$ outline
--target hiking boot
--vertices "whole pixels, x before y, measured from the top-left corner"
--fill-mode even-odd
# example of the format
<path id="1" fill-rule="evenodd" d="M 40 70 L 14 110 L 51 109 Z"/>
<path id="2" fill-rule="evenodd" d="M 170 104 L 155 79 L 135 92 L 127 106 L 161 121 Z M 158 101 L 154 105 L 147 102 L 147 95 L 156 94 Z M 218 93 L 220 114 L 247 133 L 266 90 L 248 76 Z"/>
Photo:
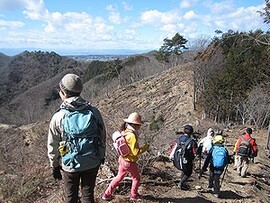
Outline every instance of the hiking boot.
<path id="1" fill-rule="evenodd" d="M 187 185 L 185 184 L 181 185 L 180 184 L 180 189 L 183 190 L 187 191 L 188 190 L 191 188 Z"/>
<path id="2" fill-rule="evenodd" d="M 103 195 L 102 198 L 102 200 L 106 201 L 110 201 L 114 198 L 111 196 L 109 196 Z"/>

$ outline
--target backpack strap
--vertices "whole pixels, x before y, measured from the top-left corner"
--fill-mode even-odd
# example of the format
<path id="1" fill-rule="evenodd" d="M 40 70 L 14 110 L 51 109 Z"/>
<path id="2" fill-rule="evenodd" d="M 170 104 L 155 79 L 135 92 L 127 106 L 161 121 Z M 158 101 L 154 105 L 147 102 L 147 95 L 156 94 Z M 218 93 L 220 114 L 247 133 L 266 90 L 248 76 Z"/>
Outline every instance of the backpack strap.
<path id="1" fill-rule="evenodd" d="M 180 142 L 179 138 L 177 141 L 177 143 L 178 145 L 182 143 L 184 143 L 184 148 L 186 148 L 193 139 L 192 138 L 188 138 L 185 142 Z"/>
<path id="2" fill-rule="evenodd" d="M 124 132 L 123 134 L 123 130 L 122 132 L 120 132 L 122 137 L 124 138 L 124 139 L 126 143 L 126 138 L 127 134 Z"/>
<path id="3" fill-rule="evenodd" d="M 243 135 L 241 135 L 240 138 L 241 140 L 245 140 L 248 141 L 249 145 L 250 143 L 250 141 L 254 138 L 250 137 L 249 139 L 245 139 Z"/>
<path id="4" fill-rule="evenodd" d="M 186 140 L 185 145 L 185 149 L 193 139 L 192 138 L 188 138 L 190 139 Z"/>

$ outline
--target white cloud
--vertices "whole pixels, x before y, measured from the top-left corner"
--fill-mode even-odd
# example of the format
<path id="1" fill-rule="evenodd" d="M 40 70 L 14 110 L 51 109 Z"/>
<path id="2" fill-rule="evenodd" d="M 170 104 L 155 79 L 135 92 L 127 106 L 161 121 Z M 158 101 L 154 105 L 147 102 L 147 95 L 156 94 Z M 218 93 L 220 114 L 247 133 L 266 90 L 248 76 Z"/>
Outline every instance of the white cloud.
<path id="1" fill-rule="evenodd" d="M 117 38 L 120 42 L 121 40 L 124 41 L 134 40 L 135 38 L 136 31 L 132 29 L 127 29 L 122 32 L 118 33 L 117 34 Z"/>
<path id="2" fill-rule="evenodd" d="M 109 21 L 110 21 L 115 24 L 120 24 L 121 22 L 121 17 L 119 12 L 117 12 L 113 11 L 115 12 L 110 12 L 109 15 Z"/>
<path id="3" fill-rule="evenodd" d="M 180 7 L 183 8 L 189 8 L 190 6 L 190 1 L 188 0 L 184 0 L 180 3 Z"/>
<path id="4" fill-rule="evenodd" d="M 167 24 L 163 26 L 162 25 L 161 30 L 168 32 L 177 32 L 178 28 L 179 27 L 175 24 Z"/>
<path id="5" fill-rule="evenodd" d="M 203 34 L 213 34 L 215 30 L 219 29 L 226 32 L 229 29 L 248 31 L 267 26 L 262 23 L 262 19 L 257 12 L 262 9 L 263 5 L 256 7 L 236 8 L 232 0 L 226 0 L 221 2 L 215 3 L 211 0 L 202 1 L 194 0 L 185 0 L 179 1 L 178 6 L 181 10 L 176 10 L 177 6 L 173 6 L 175 10 L 147 10 L 140 15 L 127 3 L 131 2 L 127 0 L 120 0 L 120 6 L 115 3 L 106 6 L 104 10 L 108 12 L 103 17 L 90 15 L 87 10 L 79 12 L 64 12 L 60 10 L 55 10 L 59 12 L 52 12 L 47 9 L 45 4 L 46 0 L 0 0 L 0 8 L 11 9 L 22 9 L 26 19 L 18 18 L 20 20 L 8 21 L 3 11 L 0 21 L 0 37 L 5 39 L 5 43 L 1 43 L 2 47 L 22 46 L 29 47 L 35 47 L 39 46 L 46 47 L 53 47 L 92 48 L 101 47 L 106 49 L 116 47 L 123 46 L 123 48 L 149 48 L 155 45 L 161 45 L 164 38 L 174 36 L 177 31 L 187 39 L 196 35 Z M 136 14 L 140 16 L 137 21 L 125 23 L 136 18 Z M 123 12 L 129 17 L 124 17 L 122 11 L 133 11 L 131 12 Z M 18 31 L 19 27 L 26 27 L 27 29 Z M 115 29 L 120 27 L 120 31 Z"/>
<path id="6" fill-rule="evenodd" d="M 237 31 L 248 31 L 253 30 L 260 29 L 262 24 L 262 19 L 258 12 L 256 12 L 262 8 L 258 7 L 249 7 L 245 8 L 241 7 L 221 15 L 212 16 L 212 17 L 209 21 L 207 25 L 211 25 L 211 23 L 209 24 L 209 22 L 212 22 L 212 24 L 216 26 L 216 29 L 220 29 L 221 30 L 226 31 L 230 29 Z"/>
<path id="7" fill-rule="evenodd" d="M 0 28 L 3 28 L 16 29 L 20 27 L 23 27 L 24 25 L 24 23 L 19 21 L 10 21 L 0 20 Z"/>
<path id="8" fill-rule="evenodd" d="M 113 5 L 107 5 L 106 8 L 106 10 L 111 11 L 115 11 L 116 10 Z"/>
<path id="9" fill-rule="evenodd" d="M 172 11 L 164 12 L 165 13 L 155 10 L 152 10 L 148 11 L 144 11 L 146 12 L 142 13 L 141 18 L 140 18 L 143 24 L 165 24 L 176 23 L 180 18 L 177 13 L 176 11 Z"/>
<path id="10" fill-rule="evenodd" d="M 189 10 L 191 11 L 186 12 L 183 16 L 184 19 L 189 20 L 190 20 L 198 18 L 198 16 L 193 10 Z"/>
<path id="11" fill-rule="evenodd" d="M 27 17 L 33 20 L 38 20 L 42 19 L 47 16 L 49 15 L 49 11 L 46 8 L 44 4 L 44 1 L 42 0 L 34 1 L 36 0 L 28 0 L 27 2 L 26 0 L 25 10 L 23 12 Z"/>
<path id="12" fill-rule="evenodd" d="M 124 0 L 122 3 L 123 6 L 125 11 L 132 11 L 133 9 L 133 7 L 126 2 Z"/>
<path id="13" fill-rule="evenodd" d="M 214 2 L 210 2 L 206 5 L 210 8 L 211 13 L 225 13 L 229 11 L 233 10 L 233 8 L 234 4 L 232 0 L 228 0 L 219 2 L 212 3 Z"/>
<path id="14" fill-rule="evenodd" d="M 114 24 L 120 24 L 122 21 L 122 17 L 121 19 L 120 13 L 119 13 L 114 5 L 107 5 L 106 8 L 106 10 L 110 11 L 108 15 L 108 20 Z"/>
<path id="15" fill-rule="evenodd" d="M 180 7 L 183 8 L 189 8 L 197 4 L 197 0 L 182 0 L 180 4 Z"/>

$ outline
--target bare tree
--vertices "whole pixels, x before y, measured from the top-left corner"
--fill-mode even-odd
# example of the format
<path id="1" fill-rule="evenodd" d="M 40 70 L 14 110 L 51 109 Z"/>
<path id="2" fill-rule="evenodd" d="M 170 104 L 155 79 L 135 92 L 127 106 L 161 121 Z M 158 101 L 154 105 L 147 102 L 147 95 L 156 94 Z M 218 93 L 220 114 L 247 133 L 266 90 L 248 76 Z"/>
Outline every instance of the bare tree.
<path id="1" fill-rule="evenodd" d="M 240 116 L 242 119 L 242 123 L 243 125 L 247 124 L 251 124 L 256 126 L 257 128 L 261 128 L 266 127 L 270 118 L 270 108 L 269 104 L 270 96 L 266 88 L 260 86 L 256 86 L 249 94 L 249 95 L 246 100 L 241 103 L 237 105 L 237 111 Z"/>
<path id="2" fill-rule="evenodd" d="M 270 22 L 270 2 L 269 0 L 265 0 L 265 6 L 262 11 L 258 11 L 263 18 L 264 19 L 264 23 L 269 24 Z"/>
<path id="3" fill-rule="evenodd" d="M 190 42 L 189 43 L 190 50 L 192 50 L 200 52 L 204 51 L 210 43 L 211 41 L 210 37 L 208 36 L 200 35 L 202 36 L 200 36 L 192 41 Z"/>

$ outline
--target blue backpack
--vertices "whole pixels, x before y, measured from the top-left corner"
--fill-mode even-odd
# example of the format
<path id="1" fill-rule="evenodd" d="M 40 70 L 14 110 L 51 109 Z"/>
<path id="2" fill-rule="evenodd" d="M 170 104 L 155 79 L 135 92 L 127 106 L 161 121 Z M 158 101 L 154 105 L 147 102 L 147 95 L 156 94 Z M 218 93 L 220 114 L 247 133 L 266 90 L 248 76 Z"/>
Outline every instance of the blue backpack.
<path id="1" fill-rule="evenodd" d="M 228 152 L 226 148 L 222 146 L 214 145 L 213 147 L 212 154 L 212 158 L 211 162 L 213 167 L 217 169 L 222 170 L 224 169 L 228 162 Z"/>
<path id="2" fill-rule="evenodd" d="M 66 112 L 62 122 L 64 135 L 66 136 L 65 147 L 65 153 L 62 153 L 62 163 L 71 169 L 79 170 L 83 170 L 91 168 L 91 164 L 95 167 L 100 160 L 99 154 L 100 136 L 100 131 L 97 120 L 89 109 L 86 109 L 78 111 L 72 111 L 61 109 Z"/>

